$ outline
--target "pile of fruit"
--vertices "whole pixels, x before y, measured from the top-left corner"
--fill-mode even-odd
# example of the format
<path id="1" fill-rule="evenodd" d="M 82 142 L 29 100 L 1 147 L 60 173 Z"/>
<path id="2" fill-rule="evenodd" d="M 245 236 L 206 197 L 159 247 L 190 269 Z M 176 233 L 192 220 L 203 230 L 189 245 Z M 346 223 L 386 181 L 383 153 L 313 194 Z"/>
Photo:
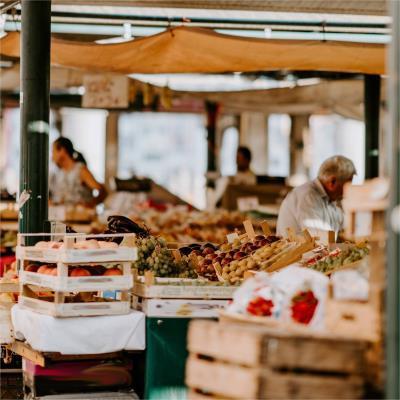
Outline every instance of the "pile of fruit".
<path id="1" fill-rule="evenodd" d="M 329 251 L 325 248 L 321 248 L 314 256 L 303 263 L 304 266 L 311 268 L 320 272 L 326 273 L 330 273 L 337 269 L 360 260 L 369 254 L 369 250 L 368 246 L 364 243 L 360 243 L 355 245 L 348 245 L 348 248 L 343 250 L 339 248 Z"/>
<path id="2" fill-rule="evenodd" d="M 199 248 L 194 245 L 179 249 L 182 253 L 190 258 L 195 265 L 196 270 L 199 275 L 211 281 L 222 280 L 227 281 L 232 284 L 238 283 L 243 278 L 244 272 L 250 269 L 256 268 L 261 261 L 265 261 L 267 254 L 272 255 L 274 250 L 280 249 L 280 239 L 272 235 L 267 236 L 263 235 L 258 235 L 252 240 L 248 240 L 243 243 L 238 239 L 228 244 L 224 244 L 218 247 L 208 243 Z"/>
<path id="3" fill-rule="evenodd" d="M 185 243 L 198 242 L 202 243 L 206 242 L 221 243 L 225 241 L 227 234 L 241 228 L 244 215 L 238 212 L 230 212 L 226 210 L 217 210 L 212 212 L 191 210 L 186 207 L 179 206 L 177 207 L 169 207 L 166 212 L 161 212 L 153 210 L 141 211 L 131 216 L 137 221 L 139 221 L 149 227 L 154 235 L 163 237 L 169 242 L 176 242 Z"/>
<path id="4" fill-rule="evenodd" d="M 101 265 L 93 265 L 87 266 L 83 265 L 79 266 L 69 267 L 68 272 L 68 276 L 71 277 L 99 276 L 119 276 L 124 274 L 118 265 L 107 268 Z M 24 268 L 26 272 L 30 272 L 47 275 L 57 276 L 58 274 L 57 268 L 56 264 L 47 264 L 33 263 Z"/>
<path id="5" fill-rule="evenodd" d="M 133 266 L 139 271 L 140 275 L 149 270 L 153 272 L 156 277 L 197 278 L 197 274 L 188 261 L 183 257 L 179 260 L 174 257 L 172 252 L 169 248 L 168 250 L 166 241 L 162 238 L 157 238 L 153 236 L 147 236 L 149 237 L 138 238 L 136 241 L 136 245 L 138 249 L 138 258 Z"/>
<path id="6" fill-rule="evenodd" d="M 284 240 L 280 240 L 276 240 L 257 250 L 253 253 L 239 260 L 234 260 L 227 265 L 223 266 L 221 270 L 221 278 L 230 282 L 231 283 L 235 283 L 242 280 L 246 271 L 253 270 L 264 270 L 285 255 L 285 251 L 295 245 Z"/>

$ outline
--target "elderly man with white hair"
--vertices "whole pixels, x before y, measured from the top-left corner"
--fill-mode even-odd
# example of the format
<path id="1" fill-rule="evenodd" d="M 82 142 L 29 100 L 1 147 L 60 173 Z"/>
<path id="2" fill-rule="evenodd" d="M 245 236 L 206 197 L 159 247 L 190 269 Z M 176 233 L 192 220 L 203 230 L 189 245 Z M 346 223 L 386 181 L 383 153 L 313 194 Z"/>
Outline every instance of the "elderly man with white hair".
<path id="1" fill-rule="evenodd" d="M 333 156 L 322 163 L 317 178 L 294 189 L 289 193 L 282 203 L 279 213 L 277 225 L 277 234 L 283 236 L 287 236 L 287 228 L 293 228 L 297 233 L 306 228 L 312 232 L 316 230 L 333 231 L 337 233 L 343 229 L 344 216 L 341 204 L 341 200 L 343 196 L 343 187 L 347 182 L 351 182 L 356 172 L 355 166 L 351 160 L 342 156 Z"/>

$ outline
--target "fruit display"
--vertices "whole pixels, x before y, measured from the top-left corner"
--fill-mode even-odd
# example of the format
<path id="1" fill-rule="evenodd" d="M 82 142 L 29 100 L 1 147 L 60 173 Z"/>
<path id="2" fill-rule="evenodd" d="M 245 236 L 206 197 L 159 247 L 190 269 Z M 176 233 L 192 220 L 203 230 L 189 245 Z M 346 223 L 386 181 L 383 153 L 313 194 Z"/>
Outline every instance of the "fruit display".
<path id="1" fill-rule="evenodd" d="M 177 206 L 175 207 L 170 207 L 164 212 L 157 211 L 153 209 L 144 210 L 130 215 L 132 219 L 148 227 L 154 235 L 163 237 L 169 242 L 189 243 L 196 242 L 202 243 L 206 242 L 217 243 L 225 242 L 227 234 L 241 228 L 245 215 L 239 212 L 230 212 L 226 210 L 216 210 L 212 212 L 191 210 L 187 207 Z"/>
<path id="2" fill-rule="evenodd" d="M 73 266 L 68 268 L 68 276 L 71 277 L 99 276 L 122 276 L 123 272 L 120 265 L 116 264 L 118 265 L 113 265 L 108 268 L 102 265 L 85 265 Z M 37 273 L 45 275 L 58 276 L 57 265 L 55 264 L 49 264 L 33 263 L 28 265 L 23 269 L 27 272 Z"/>
<path id="3" fill-rule="evenodd" d="M 244 272 L 257 266 L 258 261 L 264 260 L 264 253 L 269 246 L 274 243 L 279 241 L 279 237 L 271 235 L 267 236 L 263 235 L 256 235 L 253 240 L 245 239 L 243 243 L 240 239 L 235 239 L 232 243 L 222 244 L 219 248 L 209 243 L 197 248 L 193 245 L 179 249 L 192 260 L 199 275 L 211 281 L 222 280 L 235 284 L 243 278 Z"/>
<path id="4" fill-rule="evenodd" d="M 224 280 L 235 283 L 243 279 L 246 271 L 253 270 L 263 270 L 272 264 L 272 262 L 276 261 L 279 254 L 283 255 L 285 250 L 295 245 L 296 244 L 290 243 L 283 239 L 277 240 L 278 238 L 274 237 L 274 241 L 272 241 L 268 244 L 260 248 L 253 253 L 241 259 L 232 261 L 226 265 L 223 265 L 220 272 L 220 277 Z"/>
<path id="5" fill-rule="evenodd" d="M 159 238 L 152 236 L 137 238 L 136 243 L 138 250 L 138 260 L 132 265 L 138 270 L 140 274 L 144 274 L 145 271 L 152 271 L 156 277 L 166 277 L 189 278 L 197 278 L 197 274 L 188 261 L 183 258 L 178 260 L 173 255 L 172 251 L 167 247 L 167 243 L 163 238 Z"/>
<path id="6" fill-rule="evenodd" d="M 320 272 L 328 274 L 339 268 L 344 267 L 357 261 L 361 260 L 369 254 L 369 247 L 364 243 L 360 243 L 355 245 L 347 245 L 346 248 L 342 249 L 338 247 L 331 251 L 326 248 L 320 248 L 314 255 L 303 262 L 303 266 L 308 267 Z"/>

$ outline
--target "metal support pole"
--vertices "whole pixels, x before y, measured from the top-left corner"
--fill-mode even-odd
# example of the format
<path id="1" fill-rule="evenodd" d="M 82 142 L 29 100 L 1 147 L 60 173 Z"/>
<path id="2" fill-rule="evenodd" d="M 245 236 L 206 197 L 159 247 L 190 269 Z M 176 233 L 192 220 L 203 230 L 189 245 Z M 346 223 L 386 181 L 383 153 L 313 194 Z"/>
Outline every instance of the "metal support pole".
<path id="1" fill-rule="evenodd" d="M 386 335 L 386 399 L 400 399 L 400 335 L 400 274 L 399 270 L 400 260 L 400 221 L 399 210 L 396 218 L 394 209 L 400 207 L 400 2 L 391 0 L 392 30 L 392 38 L 390 47 L 389 94 L 390 128 L 388 142 L 389 147 L 388 152 L 390 159 L 390 169 L 391 187 L 390 206 L 388 214 L 388 231 L 387 264 Z"/>
<path id="2" fill-rule="evenodd" d="M 19 229 L 21 233 L 43 232 L 44 224 L 48 217 L 48 175 L 49 153 L 49 109 L 50 99 L 49 95 L 50 73 L 50 44 L 51 0 L 22 0 L 21 59 L 21 91 L 20 95 L 21 115 L 20 146 L 21 150 L 20 157 L 20 210 Z"/>
<path id="3" fill-rule="evenodd" d="M 117 176 L 118 172 L 118 144 L 119 140 L 118 135 L 118 130 L 119 112 L 115 111 L 109 111 L 108 114 L 106 124 L 106 142 L 105 165 L 105 184 L 108 190 L 112 188 L 112 180 Z"/>
<path id="4" fill-rule="evenodd" d="M 379 127 L 380 105 L 380 93 L 381 79 L 379 75 L 365 75 L 364 80 L 364 103 L 365 125 L 365 178 L 367 179 L 377 177 L 379 174 L 379 161 L 378 157 L 379 153 Z"/>
<path id="5" fill-rule="evenodd" d="M 207 171 L 212 172 L 216 171 L 216 127 L 218 108 L 218 104 L 211 102 L 206 102 L 207 122 L 207 136 L 208 150 Z"/>

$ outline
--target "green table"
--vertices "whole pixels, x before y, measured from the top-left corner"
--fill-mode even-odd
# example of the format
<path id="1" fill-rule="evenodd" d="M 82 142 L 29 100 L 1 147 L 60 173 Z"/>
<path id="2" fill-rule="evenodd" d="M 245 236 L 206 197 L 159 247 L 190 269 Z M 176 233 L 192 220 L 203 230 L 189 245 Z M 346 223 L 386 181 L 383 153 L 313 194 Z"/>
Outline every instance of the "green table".
<path id="1" fill-rule="evenodd" d="M 151 318 L 146 318 L 146 345 L 145 368 L 145 399 L 153 398 L 151 399 L 162 398 L 158 395 L 167 388 L 175 387 L 180 388 L 184 388 L 185 370 L 185 366 L 188 353 L 186 345 L 188 325 L 191 318 Z M 163 392 L 163 398 L 165 398 L 165 392 Z"/>

